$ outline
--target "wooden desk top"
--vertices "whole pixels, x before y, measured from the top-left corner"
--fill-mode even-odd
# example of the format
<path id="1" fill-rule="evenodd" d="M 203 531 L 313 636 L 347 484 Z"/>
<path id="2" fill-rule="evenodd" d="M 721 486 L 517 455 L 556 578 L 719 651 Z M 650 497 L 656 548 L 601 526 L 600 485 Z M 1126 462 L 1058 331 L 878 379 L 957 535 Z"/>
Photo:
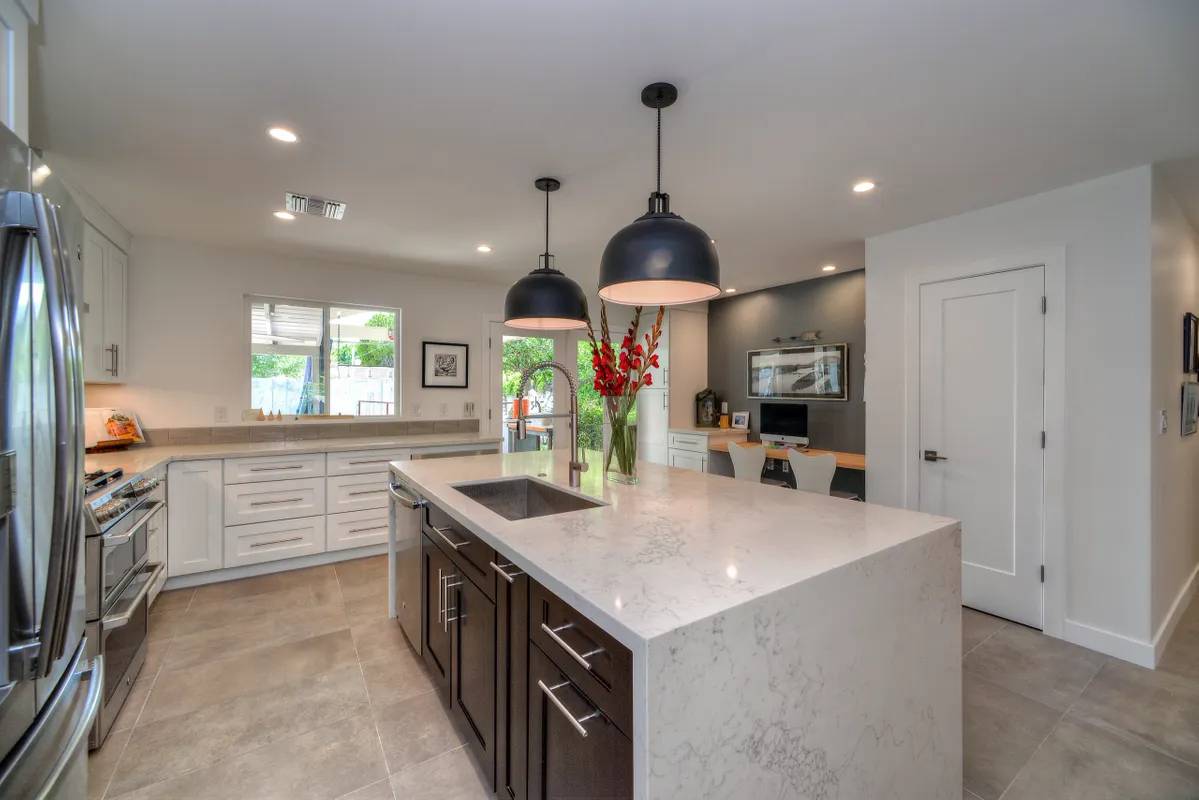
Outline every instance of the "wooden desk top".
<path id="1" fill-rule="evenodd" d="M 837 457 L 837 467 L 847 469 L 862 471 L 866 470 L 866 459 L 864 454 L 836 451 L 830 451 L 811 448 L 806 450 L 798 451 L 808 455 L 819 455 L 830 453 Z M 767 447 L 767 458 L 786 460 L 788 456 L 789 448 Z M 728 452 L 730 444 L 726 442 L 714 442 L 710 447 L 710 451 Z"/>

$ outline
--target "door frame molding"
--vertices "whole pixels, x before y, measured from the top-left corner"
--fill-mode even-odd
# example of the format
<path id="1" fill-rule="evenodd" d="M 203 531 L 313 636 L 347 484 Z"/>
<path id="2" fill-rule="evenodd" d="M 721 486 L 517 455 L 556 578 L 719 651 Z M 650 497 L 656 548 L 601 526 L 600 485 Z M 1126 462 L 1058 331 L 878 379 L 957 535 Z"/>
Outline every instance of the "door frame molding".
<path id="1" fill-rule="evenodd" d="M 1065 246 L 1051 246 L 963 263 L 938 263 L 909 271 L 905 278 L 904 305 L 905 358 L 904 369 L 904 437 L 903 482 L 905 506 L 914 510 L 919 508 L 920 376 L 920 290 L 923 285 L 1039 266 L 1044 267 L 1045 295 L 1048 299 L 1045 326 L 1044 424 L 1047 438 L 1044 456 L 1043 506 L 1044 510 L 1043 557 L 1045 580 L 1043 587 L 1043 631 L 1049 635 L 1063 639 L 1067 596 L 1065 482 L 1066 416 L 1065 412 L 1066 326 L 1066 250 Z"/>

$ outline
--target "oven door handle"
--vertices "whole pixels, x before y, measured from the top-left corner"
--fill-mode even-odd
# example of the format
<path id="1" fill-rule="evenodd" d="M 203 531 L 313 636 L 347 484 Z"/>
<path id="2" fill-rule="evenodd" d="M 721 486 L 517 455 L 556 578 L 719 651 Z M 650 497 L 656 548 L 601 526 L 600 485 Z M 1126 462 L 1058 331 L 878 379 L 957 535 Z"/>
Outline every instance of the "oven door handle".
<path id="1" fill-rule="evenodd" d="M 117 613 L 106 615 L 101 621 L 101 627 L 103 631 L 107 631 L 125 626 L 130 622 L 136 610 L 146 597 L 165 568 L 165 564 L 158 563 L 153 565 L 152 572 L 139 589 L 136 595 L 128 601 L 122 604 L 125 609 Z"/>
<path id="2" fill-rule="evenodd" d="M 119 534 L 105 534 L 101 536 L 103 549 L 108 549 L 119 546 L 127 542 L 132 538 L 156 516 L 160 513 L 165 506 L 165 504 L 156 501 L 153 510 L 146 514 L 132 527 L 126 532 Z"/>

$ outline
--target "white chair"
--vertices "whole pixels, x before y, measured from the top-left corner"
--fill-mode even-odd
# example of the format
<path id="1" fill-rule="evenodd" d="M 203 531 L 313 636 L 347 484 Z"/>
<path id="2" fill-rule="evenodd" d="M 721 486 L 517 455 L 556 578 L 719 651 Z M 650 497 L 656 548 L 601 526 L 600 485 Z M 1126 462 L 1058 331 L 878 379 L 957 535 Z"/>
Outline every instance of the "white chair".
<path id="1" fill-rule="evenodd" d="M 830 453 L 818 455 L 808 455 L 796 450 L 789 450 L 788 458 L 796 483 L 796 488 L 799 490 L 829 495 L 832 480 L 837 466 L 836 456 Z"/>
<path id="2" fill-rule="evenodd" d="M 743 444 L 731 441 L 729 448 L 729 453 L 732 461 L 735 479 L 753 482 L 760 482 L 766 458 L 766 447 L 756 444 Z"/>

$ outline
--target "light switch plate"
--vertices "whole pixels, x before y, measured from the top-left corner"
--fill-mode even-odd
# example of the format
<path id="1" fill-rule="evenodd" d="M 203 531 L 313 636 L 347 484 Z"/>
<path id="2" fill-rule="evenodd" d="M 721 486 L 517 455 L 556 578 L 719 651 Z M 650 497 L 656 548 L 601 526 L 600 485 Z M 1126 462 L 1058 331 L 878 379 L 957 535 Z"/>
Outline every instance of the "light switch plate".
<path id="1" fill-rule="evenodd" d="M 1159 434 L 1163 434 L 1167 433 L 1168 427 L 1168 414 L 1167 410 L 1163 409 L 1159 411 Z"/>
<path id="2" fill-rule="evenodd" d="M 214 422 L 219 423 L 228 423 L 228 406 L 216 406 L 214 409 Z"/>
<path id="3" fill-rule="evenodd" d="M 472 401 L 465 401 L 464 404 L 463 413 L 465 418 L 473 418 L 475 415 L 475 403 Z"/>

